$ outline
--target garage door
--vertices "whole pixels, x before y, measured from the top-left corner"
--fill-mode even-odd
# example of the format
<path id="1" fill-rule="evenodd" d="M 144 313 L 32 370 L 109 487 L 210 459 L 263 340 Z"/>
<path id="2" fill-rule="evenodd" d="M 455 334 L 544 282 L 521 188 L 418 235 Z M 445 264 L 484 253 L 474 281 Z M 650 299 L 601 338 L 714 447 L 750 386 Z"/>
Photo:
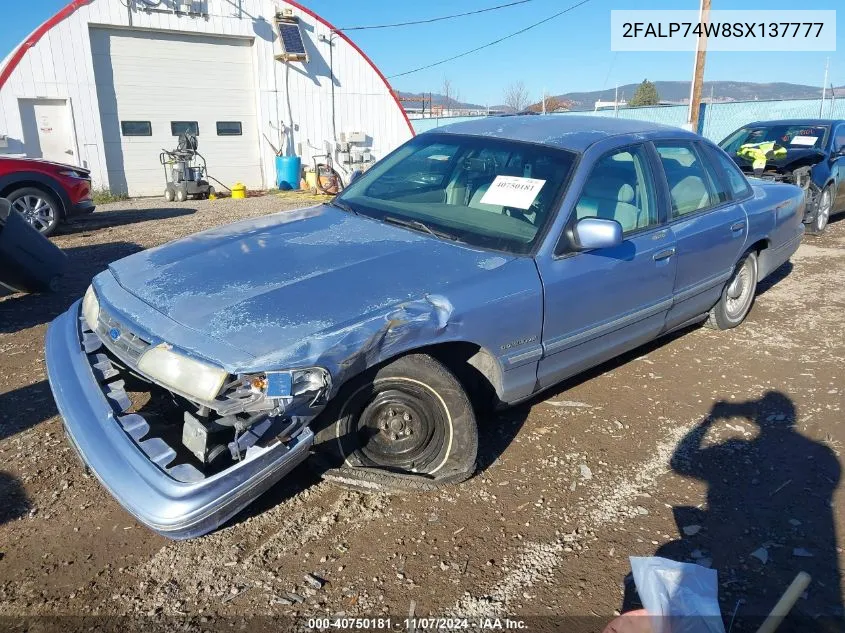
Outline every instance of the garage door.
<path id="1" fill-rule="evenodd" d="M 199 151 L 207 160 L 209 173 L 227 185 L 242 182 L 255 189 L 262 185 L 253 73 L 251 40 L 160 32 L 91 28 L 90 35 L 109 179 L 112 190 L 127 192 L 132 196 L 161 195 L 164 188 L 164 174 L 158 158 L 163 148 L 175 149 L 180 131 L 186 129 L 198 130 Z"/>

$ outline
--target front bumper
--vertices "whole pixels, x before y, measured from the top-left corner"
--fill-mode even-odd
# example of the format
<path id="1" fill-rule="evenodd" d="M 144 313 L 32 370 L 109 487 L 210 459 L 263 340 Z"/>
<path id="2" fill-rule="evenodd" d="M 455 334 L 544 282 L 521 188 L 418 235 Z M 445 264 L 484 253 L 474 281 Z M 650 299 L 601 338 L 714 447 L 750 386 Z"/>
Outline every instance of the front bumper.
<path id="1" fill-rule="evenodd" d="M 119 503 L 139 521 L 160 534 L 175 539 L 193 538 L 214 530 L 242 509 L 305 459 L 313 440 L 313 433 L 307 428 L 287 443 L 278 442 L 254 453 L 226 470 L 198 481 L 178 481 L 161 469 L 167 464 L 157 463 L 139 445 L 127 431 L 126 416 L 105 395 L 104 386 L 97 378 L 81 343 L 80 301 L 78 301 L 51 323 L 46 338 L 46 358 L 49 381 L 69 439 L 84 462 Z"/>
<path id="2" fill-rule="evenodd" d="M 69 211 L 68 216 L 70 217 L 92 213 L 95 211 L 96 207 L 95 203 L 90 199 L 82 200 L 73 205 Z"/>

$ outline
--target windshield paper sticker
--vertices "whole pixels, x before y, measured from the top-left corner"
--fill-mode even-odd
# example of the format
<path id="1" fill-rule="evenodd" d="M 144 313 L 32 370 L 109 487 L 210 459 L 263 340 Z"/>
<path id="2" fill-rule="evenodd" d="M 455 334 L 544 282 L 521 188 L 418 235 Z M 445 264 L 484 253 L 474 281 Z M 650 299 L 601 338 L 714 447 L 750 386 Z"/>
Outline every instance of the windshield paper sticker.
<path id="1" fill-rule="evenodd" d="M 817 143 L 818 137 L 808 136 L 795 136 L 790 142 L 791 145 L 813 146 Z"/>
<path id="2" fill-rule="evenodd" d="M 530 208 L 546 181 L 544 180 L 512 176 L 500 176 L 495 178 L 480 201 L 482 204 L 501 205 L 526 210 Z"/>

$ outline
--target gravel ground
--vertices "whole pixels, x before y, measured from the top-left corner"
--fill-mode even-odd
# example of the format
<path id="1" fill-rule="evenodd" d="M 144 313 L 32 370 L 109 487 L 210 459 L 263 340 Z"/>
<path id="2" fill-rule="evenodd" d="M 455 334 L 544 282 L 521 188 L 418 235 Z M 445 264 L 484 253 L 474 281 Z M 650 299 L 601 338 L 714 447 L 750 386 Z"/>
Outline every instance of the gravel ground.
<path id="1" fill-rule="evenodd" d="M 357 493 L 318 479 L 303 466 L 222 529 L 194 541 L 171 542 L 137 525 L 83 469 L 65 441 L 44 373 L 43 342 L 46 324 L 82 294 L 91 277 L 116 258 L 214 225 L 310 203 L 291 196 L 178 203 L 138 200 L 105 206 L 91 217 L 63 229 L 53 240 L 70 254 L 72 271 L 60 293 L 48 296 L 14 296 L 0 301 L 0 613 L 9 616 L 137 616 L 145 629 L 179 623 L 202 630 L 237 617 L 330 615 L 391 616 L 395 627 L 413 608 L 414 615 L 526 618 L 533 628 L 553 630 L 552 615 L 569 617 L 567 630 L 598 630 L 635 595 L 625 589 L 630 555 L 664 555 L 717 568 L 722 612 L 727 622 L 736 613 L 733 631 L 755 630 L 753 617 L 766 613 L 799 570 L 811 572 L 814 581 L 796 606 L 792 630 L 842 630 L 842 551 L 836 535 L 845 529 L 840 470 L 845 369 L 845 220 L 833 224 L 823 238 L 808 238 L 791 262 L 765 283 L 746 323 L 729 333 L 692 328 L 601 367 L 529 403 L 481 421 L 480 472 L 469 482 L 434 493 L 408 496 Z"/>

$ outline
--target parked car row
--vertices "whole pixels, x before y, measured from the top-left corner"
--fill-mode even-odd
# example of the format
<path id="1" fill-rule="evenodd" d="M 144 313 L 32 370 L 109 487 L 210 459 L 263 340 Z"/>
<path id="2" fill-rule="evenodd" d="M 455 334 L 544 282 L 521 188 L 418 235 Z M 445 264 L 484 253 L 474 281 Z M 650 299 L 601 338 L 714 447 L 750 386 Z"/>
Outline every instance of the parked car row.
<path id="1" fill-rule="evenodd" d="M 808 233 L 817 234 L 824 232 L 831 215 L 845 211 L 845 159 L 845 124 L 845 120 L 809 119 L 784 119 L 749 123 L 732 133 L 719 144 L 747 175 L 796 185 L 804 189 L 807 199 L 805 222 Z M 95 206 L 91 198 L 91 178 L 89 169 L 41 160 L 0 157 L 0 196 L 9 200 L 15 209 L 44 235 L 51 235 L 60 223 L 74 216 L 94 212 Z"/>
<path id="2" fill-rule="evenodd" d="M 49 380 L 71 442 L 105 487 L 143 524 L 174 539 L 198 536 L 218 527 L 313 453 L 320 468 L 363 488 L 426 489 L 464 480 L 475 472 L 478 441 L 477 419 L 490 405 L 509 406 L 533 397 L 569 377 L 670 332 L 701 322 L 717 330 L 737 327 L 750 311 L 758 283 L 787 261 L 802 241 L 807 203 L 802 188 L 747 177 L 729 154 L 693 133 L 638 121 L 571 116 L 487 118 L 448 126 L 415 137 L 368 170 L 330 202 L 299 211 L 279 213 L 220 227 L 118 260 L 94 278 L 84 297 L 51 324 L 45 341 Z M 134 408 L 128 396 L 128 389 L 150 391 L 149 407 Z"/>

